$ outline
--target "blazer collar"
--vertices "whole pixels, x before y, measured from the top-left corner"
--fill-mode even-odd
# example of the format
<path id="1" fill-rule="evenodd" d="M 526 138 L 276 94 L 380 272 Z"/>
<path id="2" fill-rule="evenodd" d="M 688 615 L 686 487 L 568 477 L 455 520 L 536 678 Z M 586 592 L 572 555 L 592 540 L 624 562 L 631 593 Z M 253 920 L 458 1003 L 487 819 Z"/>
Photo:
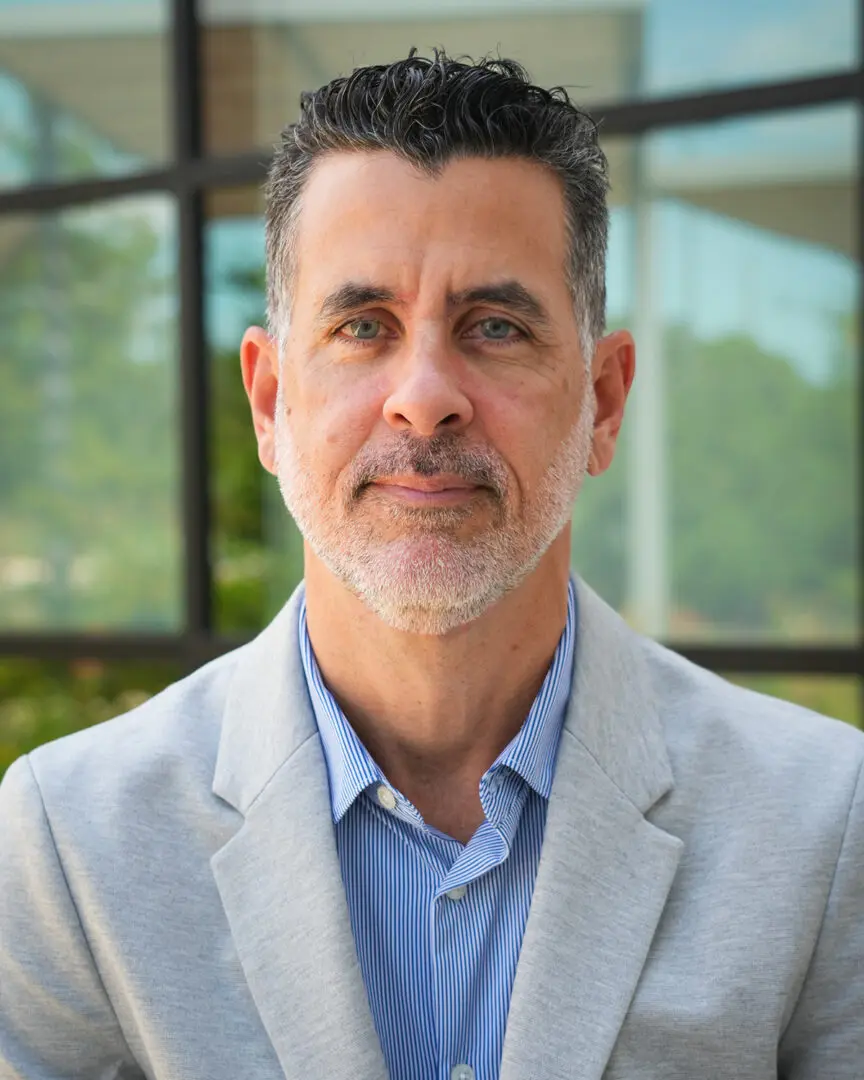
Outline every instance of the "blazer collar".
<path id="1" fill-rule="evenodd" d="M 645 651 L 653 645 L 630 629 L 623 620 L 580 579 L 575 577 L 577 621 L 575 672 L 563 728 L 588 750 L 608 778 L 644 813 L 672 786 L 672 777 L 655 690 L 652 684 Z M 237 651 L 235 673 L 225 706 L 213 786 L 214 792 L 244 814 L 278 770 L 318 730 L 301 662 L 299 643 L 299 612 L 305 593 L 302 583 L 273 621 L 251 642 Z"/>
<path id="2" fill-rule="evenodd" d="M 657 645 L 634 632 L 615 611 L 577 577 L 578 624 L 574 678 L 564 727 L 591 755 L 608 778 L 643 814 L 672 786 L 673 776 L 667 750 L 656 688 L 653 684 L 648 656 L 649 650 L 657 650 Z"/>
<path id="3" fill-rule="evenodd" d="M 306 591 L 302 581 L 289 600 L 269 625 L 254 639 L 235 653 L 235 671 L 226 700 L 212 791 L 244 815 L 280 768 L 309 739 L 318 735 L 302 667 L 298 636 L 299 612 Z"/>

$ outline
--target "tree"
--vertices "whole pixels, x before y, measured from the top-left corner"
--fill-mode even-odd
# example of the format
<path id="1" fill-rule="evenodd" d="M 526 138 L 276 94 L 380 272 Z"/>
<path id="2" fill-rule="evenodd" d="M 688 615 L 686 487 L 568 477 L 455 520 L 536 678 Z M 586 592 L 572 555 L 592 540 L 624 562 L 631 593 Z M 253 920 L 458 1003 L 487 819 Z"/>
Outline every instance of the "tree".
<path id="1" fill-rule="evenodd" d="M 0 455 L 0 556 L 7 581 L 2 618 L 7 627 L 170 627 L 178 622 L 181 598 L 177 386 L 173 272 L 166 257 L 166 240 L 152 219 L 151 206 L 123 200 L 91 211 L 74 211 L 60 218 L 26 219 L 15 243 L 8 246 L 0 270 Z M 24 583 L 14 585 L 16 568 L 24 568 Z"/>

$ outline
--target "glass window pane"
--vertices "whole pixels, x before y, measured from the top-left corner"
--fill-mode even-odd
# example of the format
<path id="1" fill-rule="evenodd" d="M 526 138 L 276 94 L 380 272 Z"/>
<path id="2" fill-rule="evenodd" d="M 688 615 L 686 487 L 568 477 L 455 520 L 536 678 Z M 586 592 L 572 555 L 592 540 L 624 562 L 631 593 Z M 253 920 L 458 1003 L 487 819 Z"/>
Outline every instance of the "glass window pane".
<path id="1" fill-rule="evenodd" d="M 406 55 L 413 44 L 424 54 L 443 44 L 452 55 L 480 56 L 495 53 L 522 61 L 539 85 L 566 85 L 577 102 L 596 103 L 806 76 L 857 65 L 856 0 L 661 0 L 558 0 L 540 5 L 533 0 L 381 0 L 360 4 L 347 0 L 321 0 L 313 5 L 297 0 L 262 0 L 253 6 L 242 0 L 202 0 L 205 133 L 209 150 L 223 152 L 272 145 L 282 127 L 297 117 L 299 94 L 363 64 L 385 63 Z"/>
<path id="2" fill-rule="evenodd" d="M 0 777 L 14 760 L 42 744 L 121 714 L 135 707 L 185 673 L 178 665 L 162 662 L 104 662 L 93 660 L 61 662 L 0 658 Z"/>
<path id="3" fill-rule="evenodd" d="M 839 719 L 858 727 L 862 728 L 862 682 L 855 677 L 798 675 L 749 675 L 727 675 L 730 681 L 758 692 L 784 699 L 831 717 Z"/>
<path id="4" fill-rule="evenodd" d="M 91 175 L 118 175 L 166 158 L 170 139 L 167 31 L 169 0 L 5 0 L 0 5 L 0 188 Z"/>
<path id="5" fill-rule="evenodd" d="M 259 464 L 249 407 L 240 376 L 239 345 L 246 326 L 264 324 L 264 239 L 261 194 L 254 186 L 210 192 L 206 204 L 205 261 L 206 275 L 205 310 L 211 385 L 212 544 L 214 583 L 214 619 L 218 632 L 255 631 L 275 615 L 302 576 L 302 540 L 282 501 L 276 481 Z"/>
<path id="6" fill-rule="evenodd" d="M 649 0 L 644 4 L 642 90 L 648 95 L 666 95 L 811 76 L 854 67 L 859 63 L 858 0 L 722 0 Z"/>
<path id="7" fill-rule="evenodd" d="M 576 514 L 575 563 L 600 586 L 619 580 L 609 595 L 637 626 L 654 635 L 679 640 L 770 640 L 820 643 L 855 641 L 858 636 L 857 438 L 859 269 L 855 254 L 857 115 L 850 105 L 667 132 L 639 142 L 609 143 L 615 207 L 608 279 L 610 324 L 633 326 L 637 344 L 637 374 L 618 458 L 610 474 L 591 481 Z"/>
<path id="8" fill-rule="evenodd" d="M 181 616 L 178 423 L 176 404 L 176 233 L 173 202 L 166 196 L 154 195 L 77 208 L 56 215 L 0 217 L 0 569 L 0 629 L 102 629 L 111 627 L 165 629 L 179 625 Z"/>

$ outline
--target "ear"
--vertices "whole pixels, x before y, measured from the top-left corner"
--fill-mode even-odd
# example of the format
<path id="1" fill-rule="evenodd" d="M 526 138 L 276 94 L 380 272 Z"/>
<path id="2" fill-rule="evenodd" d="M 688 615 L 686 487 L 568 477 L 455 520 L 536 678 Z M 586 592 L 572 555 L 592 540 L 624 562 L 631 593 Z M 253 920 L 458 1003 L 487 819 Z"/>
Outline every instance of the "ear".
<path id="1" fill-rule="evenodd" d="M 588 470 L 591 475 L 599 475 L 607 469 L 612 462 L 623 417 L 625 404 L 635 375 L 635 345 L 631 334 L 623 329 L 607 335 L 598 342 L 591 367 L 593 383 L 597 404 L 595 418 L 593 445 Z"/>
<path id="2" fill-rule="evenodd" d="M 243 336 L 240 353 L 243 382 L 250 405 L 258 448 L 259 459 L 264 468 L 275 475 L 275 412 L 279 373 L 278 349 L 275 341 L 261 327 L 249 327 Z"/>

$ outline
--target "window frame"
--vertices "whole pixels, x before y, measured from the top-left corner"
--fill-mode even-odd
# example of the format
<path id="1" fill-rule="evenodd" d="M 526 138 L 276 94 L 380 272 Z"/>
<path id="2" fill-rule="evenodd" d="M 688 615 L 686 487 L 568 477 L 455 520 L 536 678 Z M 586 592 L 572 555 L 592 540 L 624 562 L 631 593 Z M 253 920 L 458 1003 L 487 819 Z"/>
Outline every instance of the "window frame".
<path id="1" fill-rule="evenodd" d="M 171 0 L 168 35 L 172 82 L 173 154 L 167 165 L 129 175 L 30 185 L 0 192 L 0 214 L 43 213 L 134 194 L 168 192 L 176 199 L 178 227 L 179 334 L 184 610 L 183 629 L 177 633 L 0 632 L 0 656 L 50 660 L 97 659 L 176 660 L 188 671 L 248 640 L 248 636 L 225 636 L 214 631 L 210 472 L 208 457 L 208 368 L 204 318 L 204 203 L 206 192 L 221 187 L 262 183 L 269 162 L 266 149 L 228 156 L 211 156 L 203 152 L 201 66 L 202 36 L 206 31 L 199 18 L 197 0 Z M 856 104 L 864 118 L 864 0 L 858 0 L 859 67 L 805 78 L 594 106 L 590 110 L 601 123 L 604 136 L 639 137 L 647 133 L 706 122 L 842 102 Z M 666 641 L 673 650 L 711 670 L 741 674 L 864 675 L 864 544 L 859 540 L 860 613 L 858 642 L 851 645 L 779 645 L 736 642 L 719 645 Z M 860 273 L 859 322 L 859 371 L 864 343 L 864 211 L 857 223 L 857 245 Z M 864 371 L 858 381 L 858 461 L 864 459 Z M 864 138 L 858 137 L 858 205 L 864 207 Z M 859 468 L 858 509 L 859 538 L 864 536 L 864 468 Z"/>

